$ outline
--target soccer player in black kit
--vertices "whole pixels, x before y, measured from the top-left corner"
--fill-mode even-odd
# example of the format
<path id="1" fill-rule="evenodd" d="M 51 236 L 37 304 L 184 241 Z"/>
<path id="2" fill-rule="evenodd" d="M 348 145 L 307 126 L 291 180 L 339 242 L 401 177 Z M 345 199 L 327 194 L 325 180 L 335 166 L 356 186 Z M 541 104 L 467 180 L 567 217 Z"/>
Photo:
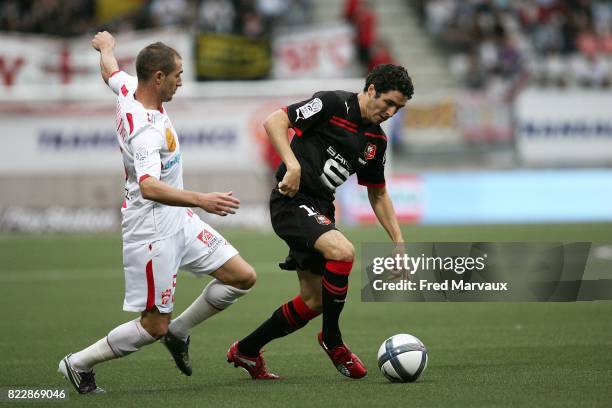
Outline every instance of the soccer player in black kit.
<path id="1" fill-rule="evenodd" d="M 377 66 L 367 77 L 363 92 L 327 91 L 315 93 L 311 99 L 290 105 L 271 114 L 264 123 L 267 134 L 283 161 L 276 174 L 278 185 L 272 192 L 270 200 L 271 221 L 275 232 L 289 245 L 289 256 L 279 267 L 289 270 L 297 270 L 300 292 L 295 298 L 278 308 L 270 317 L 245 338 L 232 344 L 227 354 L 228 362 L 247 370 L 253 379 L 279 379 L 277 375 L 269 372 L 261 355 L 262 346 L 274 339 L 284 336 L 304 326 L 312 319 L 322 313 L 322 330 L 318 336 L 318 341 L 340 373 L 351 378 L 362 378 L 368 371 L 361 361 L 343 342 L 339 326 L 339 317 L 344 305 L 355 252 L 353 245 L 334 225 L 334 190 L 356 172 L 359 184 L 367 187 L 369 200 L 377 218 L 397 247 L 403 246 L 403 239 L 392 203 L 385 187 L 384 169 L 387 138 L 379 124 L 391 117 L 413 96 L 413 84 L 404 67 L 388 64 Z M 290 145 L 287 136 L 288 128 L 293 128 L 296 134 Z"/>

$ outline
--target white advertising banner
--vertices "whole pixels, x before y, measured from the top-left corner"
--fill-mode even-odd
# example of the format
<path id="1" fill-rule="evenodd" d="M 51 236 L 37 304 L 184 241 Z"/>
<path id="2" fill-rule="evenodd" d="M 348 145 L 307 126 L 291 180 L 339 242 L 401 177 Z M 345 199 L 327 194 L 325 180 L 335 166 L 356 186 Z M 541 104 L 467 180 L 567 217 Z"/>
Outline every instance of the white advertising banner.
<path id="1" fill-rule="evenodd" d="M 0 174 L 9 175 L 46 174 L 122 174 L 123 168 L 115 134 L 114 94 L 107 89 L 109 99 L 105 102 L 66 102 L 31 105 L 27 111 L 10 113 L 0 112 L 3 136 L 7 140 L 4 144 L 10 151 L 0 163 Z M 270 153 L 268 142 L 262 123 L 270 113 L 291 101 L 273 98 L 208 99 L 202 100 L 179 98 L 165 105 L 177 131 L 183 155 L 185 171 L 214 171 L 218 174 L 226 169 L 239 172 L 265 172 Z"/>
<path id="2" fill-rule="evenodd" d="M 532 165 L 599 165 L 612 163 L 612 93 L 605 91 L 549 91 L 527 90 L 518 97 L 515 108 L 516 118 L 516 136 L 518 152 L 524 163 Z"/>
<path id="3" fill-rule="evenodd" d="M 89 36 L 66 40 L 43 36 L 11 34 L 0 34 L 0 88 L 3 92 L 20 93 L 19 88 L 41 85 L 63 85 L 99 83 L 103 87 L 99 69 L 99 54 L 92 48 Z M 162 29 L 120 34 L 116 36 L 117 44 L 115 52 L 120 68 L 131 74 L 135 74 L 135 61 L 139 50 L 154 42 L 160 41 L 176 49 L 183 58 L 184 78 L 193 78 L 192 40 L 186 31 L 173 29 Z"/>
<path id="4" fill-rule="evenodd" d="M 354 42 L 354 30 L 350 25 L 342 23 L 338 25 L 309 27 L 302 30 L 296 30 L 292 28 L 291 32 L 280 33 L 274 37 L 272 45 L 274 58 L 273 76 L 277 79 L 349 77 L 358 76 L 356 69 L 356 60 Z"/>

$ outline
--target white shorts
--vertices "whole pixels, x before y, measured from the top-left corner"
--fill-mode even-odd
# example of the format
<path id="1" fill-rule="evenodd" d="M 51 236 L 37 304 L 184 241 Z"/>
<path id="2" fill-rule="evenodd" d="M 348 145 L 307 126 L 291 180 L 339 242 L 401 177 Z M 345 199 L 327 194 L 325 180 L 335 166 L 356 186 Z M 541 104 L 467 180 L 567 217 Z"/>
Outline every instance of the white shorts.
<path id="1" fill-rule="evenodd" d="M 231 258 L 238 254 L 237 250 L 230 244 L 215 230 L 200 219 L 197 215 L 187 216 L 186 227 L 172 236 L 161 240 L 140 244 L 123 245 L 123 258 L 125 278 L 125 297 L 123 307 L 124 311 L 141 312 L 155 306 L 163 313 L 170 313 L 173 309 L 177 273 L 179 268 L 187 270 L 198 276 L 211 273 L 217 270 Z"/>

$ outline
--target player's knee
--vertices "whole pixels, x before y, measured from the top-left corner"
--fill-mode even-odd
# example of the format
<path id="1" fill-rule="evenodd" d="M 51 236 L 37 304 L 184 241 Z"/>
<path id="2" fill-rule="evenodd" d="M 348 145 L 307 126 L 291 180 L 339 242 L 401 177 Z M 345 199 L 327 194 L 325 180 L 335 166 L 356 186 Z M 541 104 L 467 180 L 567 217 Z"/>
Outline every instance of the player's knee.
<path id="1" fill-rule="evenodd" d="M 353 262 L 355 255 L 355 250 L 353 245 L 349 242 L 348 242 L 341 245 L 337 245 L 330 249 L 326 257 L 326 259 L 330 260 L 348 262 Z"/>
<path id="2" fill-rule="evenodd" d="M 166 324 L 158 324 L 160 325 L 156 325 L 152 326 L 152 331 L 148 330 L 150 335 L 155 338 L 159 339 L 165 336 L 168 332 L 168 325 Z"/>
<path id="3" fill-rule="evenodd" d="M 168 327 L 169 323 L 167 319 L 159 318 L 148 318 L 146 317 L 141 319 L 141 323 L 144 329 L 153 337 L 157 339 L 161 338 L 168 333 Z"/>
<path id="4" fill-rule="evenodd" d="M 255 284 L 257 277 L 255 270 L 250 265 L 246 264 L 241 268 L 239 273 L 235 276 L 230 285 L 238 289 L 245 290 L 252 288 Z"/>
<path id="5" fill-rule="evenodd" d="M 254 268 L 249 265 L 243 273 L 242 278 L 239 284 L 238 288 L 241 289 L 246 290 L 251 288 L 255 285 L 257 278 L 256 272 L 255 272 Z"/>
<path id="6" fill-rule="evenodd" d="M 216 278 L 220 282 L 225 285 L 231 286 L 237 289 L 243 290 L 247 290 L 254 286 L 257 276 L 255 271 L 252 266 L 245 261 L 238 255 L 230 260 L 227 264 L 213 273 L 212 276 Z"/>

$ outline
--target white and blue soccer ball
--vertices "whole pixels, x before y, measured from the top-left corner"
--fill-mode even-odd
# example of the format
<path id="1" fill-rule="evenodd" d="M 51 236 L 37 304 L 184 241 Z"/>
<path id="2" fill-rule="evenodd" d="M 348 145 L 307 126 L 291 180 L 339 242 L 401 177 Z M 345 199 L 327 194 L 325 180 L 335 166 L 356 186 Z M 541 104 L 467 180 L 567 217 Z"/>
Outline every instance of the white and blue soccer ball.
<path id="1" fill-rule="evenodd" d="M 391 382 L 411 382 L 416 381 L 426 368 L 428 359 L 428 355 L 425 345 L 416 337 L 409 334 L 396 334 L 383 342 L 378 351 L 378 366 L 384 376 Z"/>

